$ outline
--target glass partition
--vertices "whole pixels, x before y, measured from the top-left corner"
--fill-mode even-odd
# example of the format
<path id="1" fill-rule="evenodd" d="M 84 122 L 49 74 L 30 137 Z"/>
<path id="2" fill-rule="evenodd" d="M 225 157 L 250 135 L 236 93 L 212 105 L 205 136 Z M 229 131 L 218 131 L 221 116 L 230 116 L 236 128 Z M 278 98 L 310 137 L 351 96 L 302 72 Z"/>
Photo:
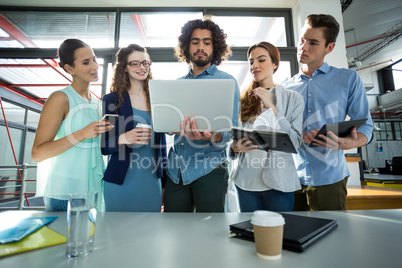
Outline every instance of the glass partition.
<path id="1" fill-rule="evenodd" d="M 8 123 L 12 122 L 20 124 L 24 124 L 26 109 L 21 107 L 2 100 L 2 104 L 4 111 L 5 115 L 5 119 L 6 119 Z M 0 119 L 4 120 L 4 116 L 1 110 L 0 111 Z M 0 135 L 1 139 L 5 139 L 7 136 Z"/>
<path id="2" fill-rule="evenodd" d="M 38 125 L 40 117 L 40 113 L 28 110 L 28 113 L 26 125 L 32 127 L 36 129 Z"/>
<path id="3" fill-rule="evenodd" d="M 71 83 L 71 76 L 58 66 L 57 59 L 0 59 L 0 75 L 7 84 L 8 87 L 21 89 L 30 95 L 35 96 L 39 99 L 47 99 L 52 92 L 62 89 Z M 103 76 L 103 58 L 97 58 L 99 65 L 98 74 L 99 80 L 91 85 L 91 90 L 96 96 L 100 98 L 102 89 L 101 84 Z"/>
<path id="4" fill-rule="evenodd" d="M 53 48 L 57 48 L 64 39 L 73 37 L 81 39 L 94 48 L 105 47 L 114 47 L 115 27 L 115 23 L 116 17 L 115 12 L 82 12 L 76 11 L 72 12 L 18 11 L 0 11 L 1 29 L 0 35 L 8 38 L 0 38 L 0 47 L 9 47 Z"/>
<path id="5" fill-rule="evenodd" d="M 281 17 L 235 16 L 212 16 L 212 20 L 218 24 L 224 30 L 227 35 L 227 41 L 230 46 L 241 46 L 248 47 L 253 44 L 263 41 L 269 42 L 276 46 L 285 47 L 287 46 L 285 23 L 285 19 Z"/>
<path id="6" fill-rule="evenodd" d="M 121 16 L 120 35 L 119 47 L 123 47 L 128 45 L 134 43 L 147 47 L 174 47 L 178 43 L 177 38 L 180 34 L 181 28 L 187 21 L 197 19 L 202 19 L 202 12 L 126 12 L 122 12 Z"/>

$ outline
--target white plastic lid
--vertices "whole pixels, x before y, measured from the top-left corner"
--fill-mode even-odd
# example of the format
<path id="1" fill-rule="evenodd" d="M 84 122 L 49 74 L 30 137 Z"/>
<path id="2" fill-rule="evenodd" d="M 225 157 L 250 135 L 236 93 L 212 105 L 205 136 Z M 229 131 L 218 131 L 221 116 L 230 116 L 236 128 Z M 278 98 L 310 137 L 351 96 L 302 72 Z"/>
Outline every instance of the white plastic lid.
<path id="1" fill-rule="evenodd" d="M 285 221 L 282 215 L 278 213 L 269 211 L 256 210 L 258 211 L 255 211 L 251 219 L 251 223 L 254 225 L 267 227 L 271 227 L 280 226 L 285 224 Z"/>
<path id="2" fill-rule="evenodd" d="M 151 129 L 151 126 L 146 124 L 137 123 L 136 127 L 141 128 L 147 128 Z"/>

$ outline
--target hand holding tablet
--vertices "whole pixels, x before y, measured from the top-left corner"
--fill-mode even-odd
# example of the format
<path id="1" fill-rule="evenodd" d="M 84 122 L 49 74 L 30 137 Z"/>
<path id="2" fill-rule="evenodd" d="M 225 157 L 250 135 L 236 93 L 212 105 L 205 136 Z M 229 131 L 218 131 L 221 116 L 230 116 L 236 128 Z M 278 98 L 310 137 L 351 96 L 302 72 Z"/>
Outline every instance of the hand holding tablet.
<path id="1" fill-rule="evenodd" d="M 318 136 L 321 135 L 321 134 L 327 136 L 329 131 L 333 132 L 336 136 L 341 137 L 345 137 L 349 135 L 354 127 L 357 129 L 367 121 L 367 117 L 363 119 L 351 120 L 348 121 L 338 122 L 326 124 L 323 126 L 321 128 L 314 138 L 318 140 L 323 140 Z M 315 146 L 312 141 L 309 145 L 309 147 L 313 147 Z"/>

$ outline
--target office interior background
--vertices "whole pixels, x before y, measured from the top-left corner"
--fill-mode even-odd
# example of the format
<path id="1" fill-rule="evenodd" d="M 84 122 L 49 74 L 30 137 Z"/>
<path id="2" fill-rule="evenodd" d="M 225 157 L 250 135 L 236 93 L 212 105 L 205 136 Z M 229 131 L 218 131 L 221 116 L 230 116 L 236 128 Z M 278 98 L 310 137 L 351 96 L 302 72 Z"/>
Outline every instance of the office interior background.
<path id="1" fill-rule="evenodd" d="M 296 55 L 296 49 L 299 32 L 306 16 L 312 13 L 330 13 L 341 23 L 341 30 L 335 49 L 325 60 L 332 66 L 355 69 L 362 78 L 365 86 L 375 127 L 372 143 L 359 150 L 349 152 L 360 154 L 365 163 L 364 168 L 374 171 L 383 170 L 394 156 L 402 156 L 402 73 L 402 3 L 398 0 L 324 0 L 286 0 L 282 1 L 266 0 L 204 1 L 200 4 L 181 0 L 173 0 L 168 2 L 151 0 L 146 2 L 121 0 L 90 1 L 86 0 L 58 1 L 42 0 L 33 2 L 28 0 L 0 0 L 0 93 L 1 101 L 0 124 L 0 166 L 13 166 L 23 164 L 36 165 L 31 156 L 31 149 L 43 104 L 51 93 L 68 85 L 72 79 L 57 66 L 56 49 L 64 39 L 71 37 L 82 39 L 93 48 L 100 64 L 100 80 L 90 86 L 92 91 L 99 98 L 109 92 L 114 56 L 119 47 L 134 43 L 147 47 L 153 63 L 152 70 L 155 79 L 176 79 L 189 71 L 185 63 L 178 63 L 172 53 L 182 26 L 186 21 L 207 16 L 220 25 L 227 35 L 233 55 L 219 67 L 236 78 L 241 90 L 251 81 L 246 54 L 247 48 L 254 43 L 265 40 L 277 46 L 281 54 L 280 68 L 275 77 L 275 82 L 281 84 L 299 71 Z M 20 190 L 20 173 L 14 168 L 0 168 L 0 203 L 18 198 L 13 194 Z M 35 192 L 36 168 L 29 168 L 27 175 L 26 193 L 32 197 Z M 353 176 L 359 181 L 362 175 L 361 165 L 351 163 L 350 168 Z"/>

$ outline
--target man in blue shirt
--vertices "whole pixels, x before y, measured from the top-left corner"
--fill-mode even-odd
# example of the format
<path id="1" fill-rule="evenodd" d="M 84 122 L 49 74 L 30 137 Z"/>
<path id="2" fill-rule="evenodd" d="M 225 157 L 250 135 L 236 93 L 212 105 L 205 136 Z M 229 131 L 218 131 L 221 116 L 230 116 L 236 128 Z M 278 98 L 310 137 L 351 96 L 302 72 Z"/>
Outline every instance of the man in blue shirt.
<path id="1" fill-rule="evenodd" d="M 297 149 L 298 153 L 295 157 L 297 170 L 302 186 L 302 190 L 296 192 L 294 210 L 344 210 L 347 192 L 346 187 L 347 180 L 350 175 L 343 150 L 346 150 L 363 146 L 371 139 L 373 126 L 364 86 L 357 72 L 353 70 L 337 68 L 330 66 L 324 62 L 325 56 L 333 50 L 339 30 L 339 24 L 332 15 L 314 15 L 307 16 L 298 45 L 298 60 L 302 65 L 301 71 L 290 80 L 285 86 L 302 94 L 305 102 L 305 108 L 303 116 L 303 144 Z M 321 140 L 314 138 L 323 124 L 344 121 L 348 115 L 352 119 L 369 118 L 359 129 L 353 128 L 350 134 L 342 138 L 329 131 L 328 136 L 320 135 Z M 309 147 L 310 142 L 317 146 Z"/>
<path id="2" fill-rule="evenodd" d="M 186 118 L 181 124 L 181 133 L 175 133 L 174 144 L 168 154 L 168 179 L 166 185 L 164 197 L 164 206 L 165 212 L 193 212 L 194 208 L 198 212 L 224 212 L 225 197 L 228 183 L 227 156 L 227 143 L 230 139 L 230 132 L 218 132 L 212 133 L 206 130 L 199 132 L 193 118 Z M 226 42 L 226 36 L 216 23 L 209 20 L 193 20 L 187 22 L 182 28 L 178 46 L 176 50 L 176 57 L 181 61 L 185 62 L 191 66 L 190 71 L 182 79 L 231 79 L 235 80 L 233 76 L 216 68 L 232 53 Z M 238 125 L 240 94 L 237 82 L 235 84 L 234 105 L 232 123 L 234 127 Z"/>

